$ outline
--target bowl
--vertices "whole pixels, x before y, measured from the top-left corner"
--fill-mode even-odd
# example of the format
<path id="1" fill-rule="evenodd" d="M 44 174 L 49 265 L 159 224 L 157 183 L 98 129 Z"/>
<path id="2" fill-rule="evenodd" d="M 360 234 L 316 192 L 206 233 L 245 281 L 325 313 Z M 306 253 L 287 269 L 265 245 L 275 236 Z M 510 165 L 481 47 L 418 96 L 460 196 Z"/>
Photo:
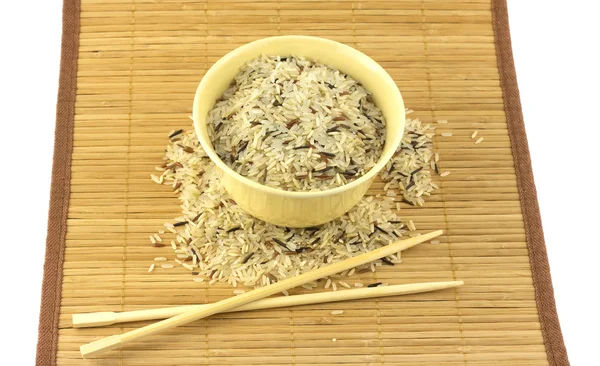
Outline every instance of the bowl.
<path id="1" fill-rule="evenodd" d="M 247 212 L 260 219 L 273 224 L 289 227 L 308 227 L 322 224 L 341 216 L 355 206 L 364 195 L 379 172 L 391 158 L 399 145 L 403 136 L 405 123 L 405 109 L 402 97 L 394 81 L 384 69 L 368 56 L 349 46 L 328 39 L 306 36 L 277 36 L 258 40 L 239 47 L 221 58 L 206 73 L 198 86 L 193 105 L 193 120 L 196 133 L 203 148 L 216 166 L 218 176 L 230 196 Z M 346 185 L 318 192 L 309 192 L 287 191 L 263 185 L 247 178 L 234 171 L 218 157 L 214 149 L 206 126 L 208 114 L 243 65 L 262 54 L 288 56 L 300 56 L 339 69 L 364 85 L 371 93 L 376 104 L 381 110 L 386 120 L 386 139 L 382 153 L 376 165 L 364 175 Z"/>

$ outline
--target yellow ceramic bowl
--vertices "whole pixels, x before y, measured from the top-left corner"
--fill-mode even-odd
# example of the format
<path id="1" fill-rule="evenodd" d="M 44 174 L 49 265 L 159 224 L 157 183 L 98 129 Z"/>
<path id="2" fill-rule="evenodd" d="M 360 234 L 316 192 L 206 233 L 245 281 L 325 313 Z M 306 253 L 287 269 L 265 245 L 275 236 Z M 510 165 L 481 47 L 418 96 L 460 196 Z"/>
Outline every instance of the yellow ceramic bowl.
<path id="1" fill-rule="evenodd" d="M 364 195 L 378 173 L 390 159 L 401 141 L 405 124 L 405 109 L 402 97 L 394 81 L 380 65 L 364 54 L 349 46 L 333 41 L 316 37 L 300 36 L 282 36 L 262 39 L 242 46 L 225 55 L 210 68 L 200 83 L 195 96 L 193 108 L 193 119 L 196 132 L 202 146 L 210 158 L 216 165 L 222 183 L 229 194 L 246 211 L 259 219 L 275 224 L 290 227 L 305 227 L 317 225 L 330 221 L 342 215 L 353 207 Z M 216 101 L 228 87 L 231 81 L 245 63 L 261 54 L 287 56 L 296 55 L 334 67 L 347 74 L 363 84 L 373 95 L 374 101 L 382 111 L 386 121 L 386 139 L 383 152 L 377 164 L 363 176 L 343 186 L 319 192 L 298 192 L 286 191 L 266 186 L 242 176 L 231 169 L 219 158 L 214 150 L 206 128 L 206 118 Z"/>

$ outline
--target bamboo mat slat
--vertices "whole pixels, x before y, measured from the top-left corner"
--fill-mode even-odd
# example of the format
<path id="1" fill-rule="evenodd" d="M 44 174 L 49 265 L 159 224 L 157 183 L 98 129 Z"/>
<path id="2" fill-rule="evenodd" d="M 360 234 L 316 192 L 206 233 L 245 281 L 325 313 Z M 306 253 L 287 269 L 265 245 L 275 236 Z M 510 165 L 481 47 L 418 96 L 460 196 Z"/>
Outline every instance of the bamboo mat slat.
<path id="1" fill-rule="evenodd" d="M 504 0 L 338 0 L 325 2 L 314 0 L 205 0 L 165 1 L 143 0 L 65 0 L 65 17 L 58 127 L 67 129 L 67 136 L 56 136 L 69 152 L 55 164 L 54 180 L 67 177 L 66 195 L 57 190 L 55 199 L 68 204 L 55 219 L 62 229 L 51 229 L 48 243 L 61 241 L 49 263 L 58 263 L 58 279 L 45 279 L 44 292 L 43 306 L 55 306 L 57 315 L 49 321 L 42 314 L 37 364 L 66 365 L 455 365 L 568 365 L 555 317 L 552 294 L 537 276 L 543 270 L 531 255 L 546 257 L 532 244 L 538 237 L 531 231 L 527 195 L 523 193 L 523 172 L 515 152 L 526 152 L 514 138 L 514 120 L 521 118 L 512 87 L 512 61 Z M 466 285 L 457 289 L 398 297 L 218 315 L 143 340 L 94 360 L 81 360 L 78 349 L 83 343 L 148 324 L 144 322 L 86 329 L 71 329 L 70 317 L 72 313 L 147 309 L 164 306 L 212 302 L 232 296 L 231 286 L 191 282 L 189 272 L 182 268 L 146 270 L 155 256 L 173 257 L 170 247 L 152 248 L 147 237 L 179 213 L 179 202 L 168 187 L 155 185 L 148 176 L 160 164 L 168 130 L 192 127 L 188 117 L 196 87 L 208 68 L 229 50 L 262 37 L 290 34 L 315 35 L 346 43 L 374 58 L 392 75 L 414 117 L 437 126 L 434 148 L 441 156 L 440 171 L 451 171 L 450 176 L 433 178 L 440 187 L 422 207 L 401 206 L 400 216 L 414 221 L 420 231 L 444 229 L 440 243 L 421 245 L 403 254 L 403 264 L 349 277 L 348 283 L 381 281 L 392 284 L 463 279 Z M 375 181 L 368 194 L 382 193 L 383 183 Z M 476 146 L 470 136 L 477 129 L 484 141 Z M 330 315 L 336 309 L 344 310 L 343 315 Z M 435 124 L 438 119 L 447 119 L 449 124 Z M 440 137 L 441 132 L 452 132 L 452 137 Z M 172 236 L 163 234 L 167 244 Z"/>

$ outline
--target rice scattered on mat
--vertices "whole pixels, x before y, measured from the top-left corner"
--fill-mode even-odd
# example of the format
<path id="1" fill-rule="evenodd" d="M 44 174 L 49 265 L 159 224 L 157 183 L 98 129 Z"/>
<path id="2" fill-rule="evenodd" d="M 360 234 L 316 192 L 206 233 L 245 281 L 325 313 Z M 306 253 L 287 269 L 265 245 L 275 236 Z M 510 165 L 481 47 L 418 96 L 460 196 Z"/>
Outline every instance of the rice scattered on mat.
<path id="1" fill-rule="evenodd" d="M 405 133 L 400 146 L 383 170 L 380 172 L 380 176 L 385 183 L 384 191 L 399 189 L 402 193 L 403 199 L 407 204 L 423 206 L 424 202 L 423 196 L 429 196 L 438 186 L 432 182 L 431 175 L 431 164 L 434 171 L 437 166 L 437 160 L 432 161 L 433 154 L 431 148 L 431 143 L 434 133 L 434 129 L 428 124 L 423 125 L 420 120 L 407 118 L 406 120 Z M 439 161 L 439 154 L 437 158 Z"/>
<path id="2" fill-rule="evenodd" d="M 220 158 L 238 173 L 268 186 L 294 191 L 317 191 L 343 185 L 363 175 L 374 166 L 379 159 L 385 142 L 385 120 L 379 108 L 375 106 L 370 94 L 359 82 L 333 68 L 298 57 L 263 56 L 248 62 L 236 76 L 230 86 L 208 114 L 207 121 L 209 135 Z"/>
<path id="3" fill-rule="evenodd" d="M 182 215 L 164 227 L 173 229 L 177 233 L 175 254 L 192 273 L 205 276 L 211 282 L 226 282 L 235 286 L 239 284 L 250 286 L 265 285 L 373 250 L 407 235 L 409 229 L 396 214 L 395 203 L 399 199 L 414 205 L 424 204 L 423 197 L 428 195 L 437 187 L 431 180 L 430 162 L 432 158 L 431 141 L 433 130 L 416 119 L 407 119 L 405 136 L 399 149 L 381 175 L 388 189 L 397 189 L 402 198 L 366 196 L 350 211 L 342 217 L 318 227 L 300 229 L 280 227 L 259 220 L 244 212 L 226 192 L 218 180 L 214 165 L 202 149 L 193 131 L 179 132 L 167 147 L 162 173 L 159 179 L 166 185 L 171 185 L 181 201 Z M 390 265 L 401 262 L 399 253 L 376 263 Z M 337 290 L 337 284 L 328 279 L 324 286 Z M 368 265 L 361 270 L 374 271 L 376 266 Z M 303 287 L 308 288 L 317 287 L 317 281 Z M 348 276 L 349 270 L 333 278 Z M 410 221 L 410 229 L 416 229 Z M 344 282 L 341 286 L 352 287 Z"/>
<path id="4" fill-rule="evenodd" d="M 370 251 L 394 241 L 417 229 L 411 220 L 405 225 L 396 214 L 400 200 L 413 205 L 424 205 L 424 198 L 438 187 L 431 180 L 432 170 L 439 174 L 438 159 L 432 160 L 431 141 L 435 129 L 415 119 L 407 118 L 405 135 L 400 146 L 380 175 L 385 185 L 385 197 L 366 196 L 350 211 L 342 217 L 318 227 L 296 229 L 274 226 L 246 214 L 225 191 L 218 180 L 214 165 L 202 149 L 193 131 L 171 131 L 160 176 L 150 175 L 153 181 L 159 184 L 171 185 L 181 201 L 182 215 L 163 227 L 176 235 L 176 240 L 171 242 L 179 264 L 190 270 L 198 283 L 204 275 L 210 284 L 218 281 L 251 286 L 265 285 Z M 343 185 L 365 174 L 379 159 L 385 140 L 385 120 L 366 90 L 356 81 L 334 69 L 299 58 L 262 57 L 247 64 L 209 114 L 209 133 L 220 158 L 239 173 L 264 184 L 282 189 L 300 191 L 321 190 Z M 402 263 L 399 253 L 358 269 L 359 273 L 375 270 L 377 266 Z M 352 287 L 337 278 L 354 274 L 353 269 L 326 280 L 324 287 L 337 291 L 337 283 L 346 288 Z M 157 233 L 149 238 L 155 246 L 163 246 L 161 237 Z M 308 289 L 316 287 L 317 281 L 303 286 Z M 172 264 L 163 264 L 161 268 L 169 268 Z"/>

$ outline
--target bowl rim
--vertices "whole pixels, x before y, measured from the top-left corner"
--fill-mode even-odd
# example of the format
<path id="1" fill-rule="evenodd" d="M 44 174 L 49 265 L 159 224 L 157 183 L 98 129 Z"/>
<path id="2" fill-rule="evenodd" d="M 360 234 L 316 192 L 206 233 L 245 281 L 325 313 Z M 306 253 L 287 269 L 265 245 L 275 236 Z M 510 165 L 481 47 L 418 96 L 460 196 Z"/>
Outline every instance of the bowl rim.
<path id="1" fill-rule="evenodd" d="M 192 116 L 195 132 L 201 145 L 209 157 L 223 172 L 244 184 L 262 192 L 268 194 L 291 198 L 313 198 L 336 195 L 353 189 L 376 177 L 376 176 L 392 157 L 400 144 L 404 133 L 406 115 L 402 96 L 395 82 L 383 67 L 367 55 L 348 45 L 328 39 L 314 36 L 287 35 L 262 38 L 238 47 L 225 55 L 212 65 L 202 78 L 196 91 L 193 103 L 193 111 Z M 314 42 L 318 44 L 344 48 L 350 53 L 354 53 L 358 62 L 364 65 L 368 63 L 382 75 L 384 82 L 393 85 L 392 92 L 398 103 L 398 108 L 401 109 L 400 118 L 401 127 L 400 132 L 392 142 L 395 148 L 390 150 L 387 154 L 382 154 L 374 166 L 362 176 L 347 184 L 329 189 L 317 191 L 289 191 L 264 185 L 248 178 L 233 170 L 219 158 L 210 141 L 205 141 L 199 132 L 200 126 L 198 119 L 198 107 L 200 98 L 204 90 L 209 88 L 211 80 L 218 76 L 220 69 L 232 58 L 254 48 L 258 45 L 275 41 L 287 41 L 291 42 L 298 41 Z"/>

